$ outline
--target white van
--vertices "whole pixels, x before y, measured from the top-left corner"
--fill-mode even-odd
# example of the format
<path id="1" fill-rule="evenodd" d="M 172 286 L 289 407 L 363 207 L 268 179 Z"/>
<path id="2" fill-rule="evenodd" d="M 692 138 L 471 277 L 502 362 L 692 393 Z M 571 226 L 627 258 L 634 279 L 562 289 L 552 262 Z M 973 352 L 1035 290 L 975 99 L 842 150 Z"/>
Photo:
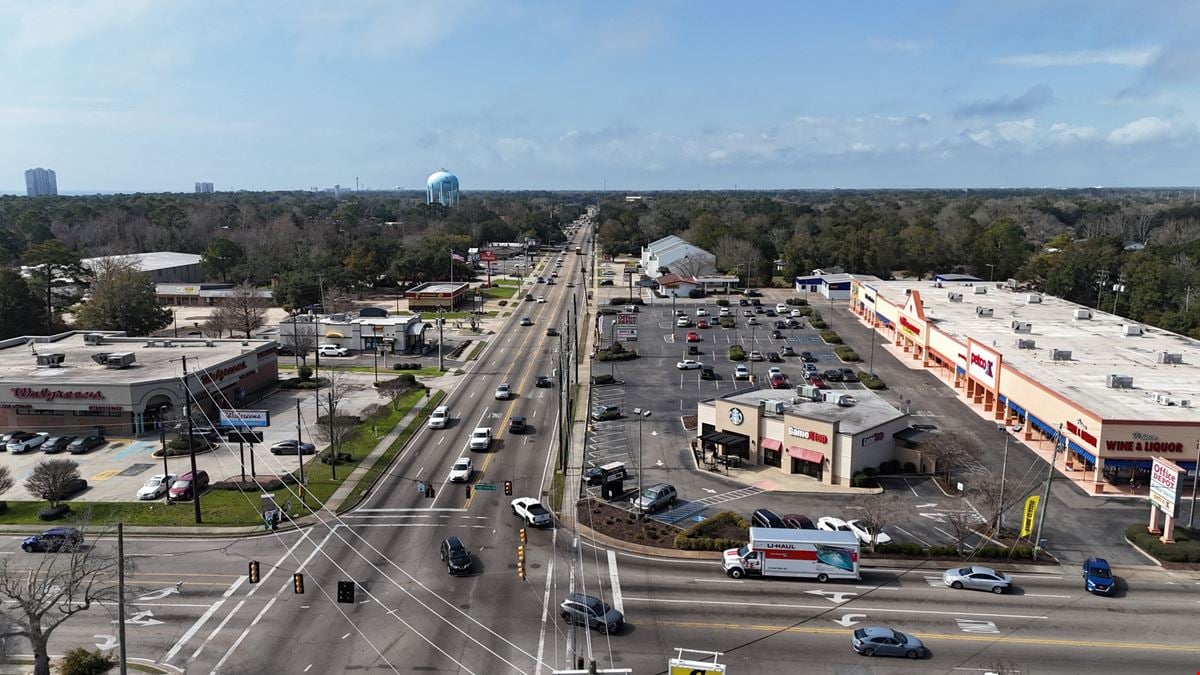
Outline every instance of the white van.
<path id="1" fill-rule="evenodd" d="M 445 428 L 450 417 L 448 406 L 442 405 L 434 409 L 428 420 L 428 427 L 432 429 L 440 429 Z"/>

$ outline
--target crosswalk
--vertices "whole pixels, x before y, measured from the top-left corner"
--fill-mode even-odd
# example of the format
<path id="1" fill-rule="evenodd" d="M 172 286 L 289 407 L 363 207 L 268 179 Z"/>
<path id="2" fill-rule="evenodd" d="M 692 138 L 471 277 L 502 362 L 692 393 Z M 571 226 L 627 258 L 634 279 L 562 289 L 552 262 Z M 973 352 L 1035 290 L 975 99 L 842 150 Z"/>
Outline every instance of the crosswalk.
<path id="1" fill-rule="evenodd" d="M 689 501 L 668 511 L 657 514 L 654 518 L 663 522 L 674 524 L 699 514 L 707 508 L 720 504 L 748 497 L 762 493 L 764 490 L 751 486 L 709 496 L 695 500 Z"/>

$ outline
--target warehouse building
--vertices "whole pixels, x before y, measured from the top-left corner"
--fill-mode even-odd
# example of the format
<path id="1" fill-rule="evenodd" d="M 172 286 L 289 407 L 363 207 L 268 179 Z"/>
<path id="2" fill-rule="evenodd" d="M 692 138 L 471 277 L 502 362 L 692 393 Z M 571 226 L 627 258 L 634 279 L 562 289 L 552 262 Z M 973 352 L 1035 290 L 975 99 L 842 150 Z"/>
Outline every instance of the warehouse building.
<path id="1" fill-rule="evenodd" d="M 124 337 L 124 333 L 70 332 L 47 337 L 17 337 L 0 342 L 0 429 L 57 432 L 76 435 L 90 434 L 99 429 L 102 435 L 134 435 L 153 430 L 159 418 L 184 405 L 181 380 L 184 356 L 191 376 L 187 380 L 194 402 L 211 414 L 219 407 L 237 407 L 277 381 L 277 342 L 266 340 L 156 339 Z"/>
<path id="2" fill-rule="evenodd" d="M 174 252 L 152 252 L 88 258 L 81 261 L 84 268 L 93 269 L 99 264 L 107 260 L 118 259 L 130 260 L 138 271 L 146 273 L 154 284 L 176 284 L 197 283 L 206 279 L 206 272 L 203 268 L 200 255 Z"/>
<path id="3" fill-rule="evenodd" d="M 1150 469 L 1153 456 L 1162 456 L 1192 471 L 1200 444 L 1200 341 L 1047 295 L 1016 290 L 1008 283 L 855 280 L 849 304 L 856 315 L 892 343 L 893 350 L 936 374 L 985 414 L 1021 433 L 1024 441 L 1062 447 L 1066 472 L 1074 472 L 1098 494 L 1115 481 L 1136 482 Z"/>

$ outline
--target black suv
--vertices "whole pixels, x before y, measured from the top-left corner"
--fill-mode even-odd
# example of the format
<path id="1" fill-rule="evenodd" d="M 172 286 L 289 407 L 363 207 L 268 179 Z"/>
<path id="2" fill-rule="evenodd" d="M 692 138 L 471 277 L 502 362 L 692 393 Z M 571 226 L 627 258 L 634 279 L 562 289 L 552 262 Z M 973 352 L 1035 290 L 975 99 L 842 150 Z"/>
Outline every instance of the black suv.
<path id="1" fill-rule="evenodd" d="M 705 380 L 717 380 L 717 375 L 712 367 L 702 367 L 700 374 L 700 379 Z"/>
<path id="2" fill-rule="evenodd" d="M 440 559 L 446 563 L 449 574 L 454 575 L 462 575 L 470 573 L 472 565 L 472 558 L 460 540 L 454 536 L 449 536 L 442 541 L 440 549 Z"/>
<path id="3" fill-rule="evenodd" d="M 527 429 L 526 419 L 523 416 L 515 415 L 510 418 L 509 425 L 509 433 L 524 433 Z"/>
<path id="4" fill-rule="evenodd" d="M 78 529 L 66 527 L 56 527 L 47 530 L 41 534 L 28 537 L 24 539 L 21 548 L 27 552 L 55 552 L 63 550 L 71 550 L 79 546 L 82 542 L 83 538 L 81 533 Z"/>
<path id="5" fill-rule="evenodd" d="M 535 387 L 542 388 L 553 387 L 553 380 L 549 376 L 543 375 L 537 375 Z"/>

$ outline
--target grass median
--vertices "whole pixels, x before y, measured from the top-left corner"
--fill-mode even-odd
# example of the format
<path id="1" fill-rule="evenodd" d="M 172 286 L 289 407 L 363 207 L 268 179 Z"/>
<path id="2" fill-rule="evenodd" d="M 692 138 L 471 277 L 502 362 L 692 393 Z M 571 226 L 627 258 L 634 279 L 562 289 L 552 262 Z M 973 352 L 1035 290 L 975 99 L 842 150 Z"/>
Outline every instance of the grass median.
<path id="1" fill-rule="evenodd" d="M 428 399 L 419 413 L 411 419 L 409 423 L 397 438 L 360 478 L 351 492 L 337 507 L 338 511 L 353 505 L 359 500 L 364 492 L 371 487 L 388 468 L 393 460 L 420 428 L 434 408 L 440 405 L 445 396 L 445 392 L 437 391 Z"/>

